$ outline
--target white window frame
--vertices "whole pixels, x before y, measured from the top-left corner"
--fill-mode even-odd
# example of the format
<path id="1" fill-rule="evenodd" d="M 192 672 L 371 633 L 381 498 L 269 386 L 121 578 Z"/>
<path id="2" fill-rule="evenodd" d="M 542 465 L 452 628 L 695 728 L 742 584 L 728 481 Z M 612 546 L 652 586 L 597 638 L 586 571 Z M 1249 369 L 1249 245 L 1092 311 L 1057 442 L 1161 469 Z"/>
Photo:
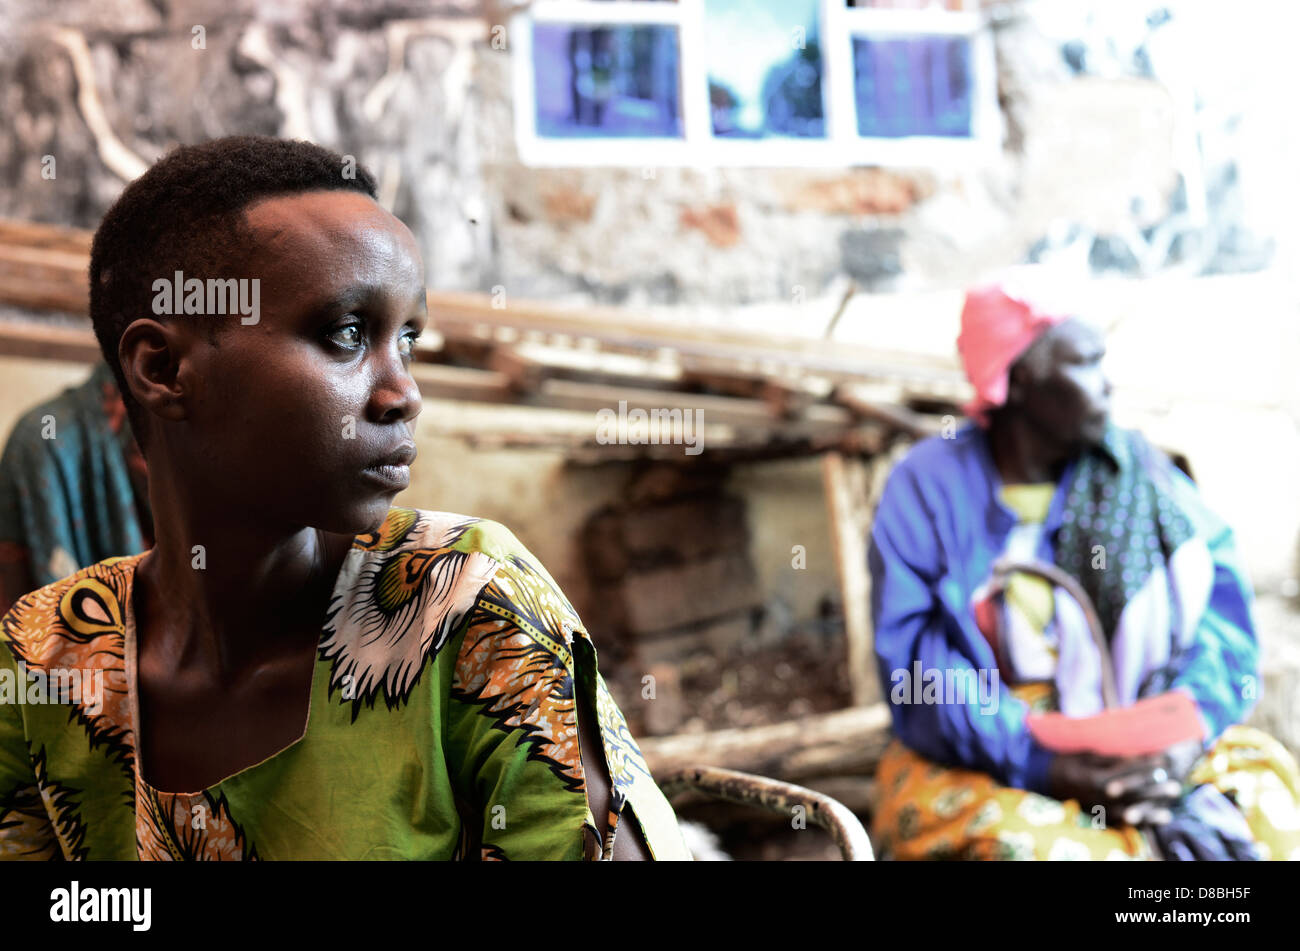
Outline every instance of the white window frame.
<path id="1" fill-rule="evenodd" d="M 699 123 L 708 121 L 708 115 L 697 116 L 698 102 L 688 95 L 684 77 L 701 68 L 693 42 L 700 31 L 685 29 L 685 8 L 696 4 L 622 0 L 615 2 L 589 2 L 585 0 L 554 0 L 550 2 L 536 2 L 513 18 L 509 32 L 513 61 L 516 140 L 522 162 L 532 166 L 677 166 L 694 164 L 695 146 L 699 137 Z M 683 136 L 677 139 L 661 137 L 560 138 L 539 136 L 536 129 L 536 105 L 532 48 L 534 22 L 604 25 L 670 25 L 676 27 L 679 41 L 679 102 L 681 107 Z"/>
<path id="2" fill-rule="evenodd" d="M 824 106 L 827 135 L 819 140 L 781 137 L 739 140 L 715 138 L 712 132 L 704 41 L 704 0 L 661 2 L 650 0 L 537 0 L 512 19 L 510 27 L 516 142 L 523 164 L 544 167 L 638 166 L 643 167 L 838 167 L 857 165 L 964 167 L 992 162 L 1001 147 L 1003 127 L 996 96 L 997 73 L 991 28 L 973 0 L 963 0 L 964 10 L 929 9 L 913 10 L 849 8 L 844 0 L 820 0 Z M 676 28 L 679 41 L 679 96 L 683 134 L 681 138 L 554 138 L 537 134 L 532 39 L 534 22 L 575 24 L 668 25 Z M 925 136 L 891 138 L 858 136 L 852 53 L 854 36 L 919 35 L 967 36 L 971 39 L 972 93 L 972 135 L 968 138 Z"/>

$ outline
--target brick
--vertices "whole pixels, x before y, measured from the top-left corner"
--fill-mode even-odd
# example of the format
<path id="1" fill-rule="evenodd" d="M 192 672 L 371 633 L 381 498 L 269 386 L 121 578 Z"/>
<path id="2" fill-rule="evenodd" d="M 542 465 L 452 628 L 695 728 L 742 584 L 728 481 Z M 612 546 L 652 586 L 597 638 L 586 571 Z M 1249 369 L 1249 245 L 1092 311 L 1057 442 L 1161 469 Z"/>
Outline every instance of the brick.
<path id="1" fill-rule="evenodd" d="M 591 220 L 595 207 L 597 196 L 566 185 L 554 185 L 542 195 L 546 215 L 551 222 L 559 224 L 585 223 Z"/>
<path id="2" fill-rule="evenodd" d="M 607 509 L 591 517 L 582 529 L 581 543 L 588 573 L 594 581 L 607 583 L 619 581 L 627 572 L 629 565 L 623 538 L 624 518 L 617 510 Z"/>
<path id="3" fill-rule="evenodd" d="M 733 246 L 739 243 L 741 234 L 739 220 L 736 208 L 731 204 L 682 209 L 679 219 L 680 227 L 700 230 L 713 245 L 724 248 Z"/>
<path id="4" fill-rule="evenodd" d="M 685 627 L 752 608 L 762 601 L 754 570 L 747 553 L 743 552 L 718 555 L 694 564 L 628 575 L 622 583 L 621 590 L 626 609 L 627 630 L 635 636 Z"/>
<path id="5" fill-rule="evenodd" d="M 637 506 L 672 500 L 685 494 L 715 492 L 720 491 L 726 477 L 725 471 L 652 463 L 639 470 L 630 481 L 627 490 L 627 498 L 630 504 Z"/>
<path id="6" fill-rule="evenodd" d="M 881 170 L 870 169 L 851 172 L 846 175 L 806 183 L 789 191 L 786 197 L 787 208 L 797 211 L 813 211 L 830 214 L 848 215 L 899 214 L 907 210 L 918 198 L 918 185 L 911 179 Z"/>
<path id="7" fill-rule="evenodd" d="M 736 497 L 711 495 L 627 511 L 623 517 L 622 539 L 626 560 L 636 569 L 695 562 L 724 551 L 747 551 L 749 539 L 744 502 Z"/>

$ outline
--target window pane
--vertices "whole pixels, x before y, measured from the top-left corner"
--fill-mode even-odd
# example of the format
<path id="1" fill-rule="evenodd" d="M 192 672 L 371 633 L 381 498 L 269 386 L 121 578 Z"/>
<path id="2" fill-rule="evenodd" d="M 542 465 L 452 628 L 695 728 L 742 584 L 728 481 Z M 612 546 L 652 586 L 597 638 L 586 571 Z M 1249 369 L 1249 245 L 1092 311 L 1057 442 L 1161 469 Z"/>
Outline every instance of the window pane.
<path id="1" fill-rule="evenodd" d="M 591 27 L 542 22 L 534 24 L 533 49 L 537 134 L 548 137 L 680 137 L 682 133 L 679 104 L 679 46 L 676 28 L 670 25 L 618 25 Z"/>
<path id="2" fill-rule="evenodd" d="M 965 137 L 971 136 L 972 80 L 970 42 L 967 37 L 924 37 L 876 38 L 855 37 L 853 43 L 858 129 L 860 136 L 893 137 L 919 135 Z"/>
<path id="3" fill-rule="evenodd" d="M 819 0 L 705 0 L 705 40 L 713 133 L 718 137 L 755 138 L 766 136 L 825 137 L 825 125 L 822 92 L 823 65 L 819 39 Z"/>

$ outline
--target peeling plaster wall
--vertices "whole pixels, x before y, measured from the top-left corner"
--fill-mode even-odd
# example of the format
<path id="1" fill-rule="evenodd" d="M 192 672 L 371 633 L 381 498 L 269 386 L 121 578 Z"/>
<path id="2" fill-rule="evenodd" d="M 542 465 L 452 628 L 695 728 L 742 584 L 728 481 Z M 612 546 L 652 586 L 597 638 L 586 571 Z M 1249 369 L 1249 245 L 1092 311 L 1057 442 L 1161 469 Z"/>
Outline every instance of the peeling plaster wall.
<path id="1" fill-rule="evenodd" d="M 1271 261 L 1271 236 L 1258 228 L 1261 192 L 1278 170 L 1239 156 L 1243 145 L 1267 145 L 1271 130 L 1242 112 L 1272 86 L 1198 82 L 1168 49 L 1183 49 L 1199 24 L 1192 5 L 1173 3 L 1173 23 L 1159 20 L 1157 4 L 992 3 L 1007 147 L 992 164 L 954 170 L 844 168 L 839 170 L 642 168 L 536 169 L 521 166 L 514 144 L 510 34 L 492 30 L 508 22 L 505 4 L 461 0 L 237 2 L 114 0 L 102 3 L 2 0 L 0 107 L 11 132 L 0 137 L 0 214 L 93 227 L 126 179 L 174 145 L 238 131 L 308 137 L 356 157 L 378 174 L 383 202 L 412 226 L 425 253 L 430 281 L 436 287 L 641 306 L 689 304 L 739 305 L 818 297 L 849 278 L 874 291 L 958 287 L 992 268 L 1029 259 L 1081 260 L 1084 271 L 1137 274 L 1188 263 L 1212 271 L 1255 269 Z M 61 169 L 55 182 L 43 179 L 40 158 L 52 154 Z"/>

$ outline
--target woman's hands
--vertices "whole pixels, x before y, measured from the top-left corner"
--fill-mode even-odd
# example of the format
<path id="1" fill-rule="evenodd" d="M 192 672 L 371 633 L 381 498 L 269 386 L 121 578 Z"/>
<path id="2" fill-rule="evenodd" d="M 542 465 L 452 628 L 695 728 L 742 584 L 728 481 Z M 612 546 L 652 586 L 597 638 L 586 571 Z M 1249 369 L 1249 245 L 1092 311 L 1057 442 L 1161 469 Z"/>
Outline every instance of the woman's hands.
<path id="1" fill-rule="evenodd" d="M 1173 807 L 1182 796 L 1187 775 L 1201 752 L 1201 744 L 1196 739 L 1177 744 L 1161 753 L 1136 757 L 1106 757 L 1090 753 L 1058 754 L 1048 770 L 1049 793 L 1060 800 L 1075 799 L 1086 808 L 1101 805 L 1105 816 L 1112 817 L 1127 825 L 1159 825 L 1169 822 L 1173 816 Z"/>

